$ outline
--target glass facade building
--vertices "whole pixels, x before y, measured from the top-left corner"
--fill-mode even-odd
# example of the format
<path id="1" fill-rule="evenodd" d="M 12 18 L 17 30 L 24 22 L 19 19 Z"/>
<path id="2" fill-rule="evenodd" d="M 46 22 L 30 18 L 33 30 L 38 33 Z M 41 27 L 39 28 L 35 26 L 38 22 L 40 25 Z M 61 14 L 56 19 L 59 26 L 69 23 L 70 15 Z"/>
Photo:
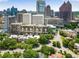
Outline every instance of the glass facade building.
<path id="1" fill-rule="evenodd" d="M 45 0 L 37 0 L 37 6 L 36 10 L 37 8 L 37 13 L 44 13 L 45 9 Z"/>

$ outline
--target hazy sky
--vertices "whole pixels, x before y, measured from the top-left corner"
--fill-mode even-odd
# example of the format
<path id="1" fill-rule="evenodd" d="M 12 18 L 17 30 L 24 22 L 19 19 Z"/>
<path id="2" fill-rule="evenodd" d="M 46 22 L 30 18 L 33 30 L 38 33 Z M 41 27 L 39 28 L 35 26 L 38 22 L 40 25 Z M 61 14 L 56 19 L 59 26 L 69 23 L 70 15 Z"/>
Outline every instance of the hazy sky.
<path id="1" fill-rule="evenodd" d="M 25 9 L 29 11 L 33 10 L 34 12 L 36 9 L 36 0 L 0 0 L 0 10 L 7 9 L 7 8 L 11 8 L 11 6 L 14 6 L 20 10 Z M 66 0 L 46 0 L 46 5 L 50 5 L 51 7 L 54 11 L 58 11 L 60 6 L 62 5 L 64 1 L 68 1 Z M 73 9 L 73 11 L 79 11 L 79 0 L 68 0 L 71 2 Z"/>

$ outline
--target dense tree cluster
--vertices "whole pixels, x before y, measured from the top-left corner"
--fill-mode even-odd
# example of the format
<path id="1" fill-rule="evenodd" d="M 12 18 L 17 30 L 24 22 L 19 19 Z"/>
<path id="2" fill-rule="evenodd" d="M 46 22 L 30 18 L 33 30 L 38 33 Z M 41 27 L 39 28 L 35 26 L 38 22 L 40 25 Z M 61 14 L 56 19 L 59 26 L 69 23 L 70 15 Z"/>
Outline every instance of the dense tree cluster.
<path id="1" fill-rule="evenodd" d="M 60 35 L 66 37 L 67 37 L 67 33 L 63 31 L 60 31 Z"/>
<path id="2" fill-rule="evenodd" d="M 15 49 L 16 47 L 17 42 L 16 39 L 12 39 L 8 38 L 0 42 L 1 46 L 0 44 L 0 48 L 5 49 Z"/>
<path id="3" fill-rule="evenodd" d="M 5 52 L 2 56 L 2 58 L 13 58 L 14 57 L 13 54 L 12 54 L 9 52 Z"/>
<path id="4" fill-rule="evenodd" d="M 65 25 L 65 28 L 70 29 L 74 29 L 78 27 L 78 24 L 74 22 L 72 22 L 70 23 Z"/>
<path id="5" fill-rule="evenodd" d="M 55 34 L 57 30 L 53 28 L 48 28 L 48 32 L 47 30 L 48 34 Z"/>
<path id="6" fill-rule="evenodd" d="M 31 45 L 32 45 L 33 49 L 34 48 L 39 46 L 38 41 L 38 40 L 34 38 L 30 38 L 30 39 L 25 40 L 25 43 Z"/>
<path id="7" fill-rule="evenodd" d="M 23 57 L 26 58 L 38 58 L 39 57 L 38 52 L 35 51 L 30 49 L 28 49 L 23 52 Z"/>
<path id="8" fill-rule="evenodd" d="M 59 41 L 53 41 L 53 46 L 60 48 L 61 48 L 61 45 Z"/>
<path id="9" fill-rule="evenodd" d="M 39 43 L 44 44 L 48 44 L 50 39 L 53 39 L 54 36 L 51 34 L 41 34 L 39 39 Z"/>
<path id="10" fill-rule="evenodd" d="M 55 52 L 56 52 L 54 48 L 46 46 L 44 46 L 41 48 L 41 52 L 48 56 L 48 55 L 55 54 Z"/>
<path id="11" fill-rule="evenodd" d="M 75 38 L 75 42 L 78 43 L 79 43 L 79 38 Z"/>

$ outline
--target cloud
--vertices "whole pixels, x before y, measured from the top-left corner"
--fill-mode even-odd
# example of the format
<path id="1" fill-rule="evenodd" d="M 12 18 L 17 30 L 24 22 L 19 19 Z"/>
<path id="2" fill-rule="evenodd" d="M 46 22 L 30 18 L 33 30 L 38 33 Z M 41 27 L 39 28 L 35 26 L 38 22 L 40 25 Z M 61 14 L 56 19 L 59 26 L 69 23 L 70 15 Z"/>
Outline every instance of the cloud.
<path id="1" fill-rule="evenodd" d="M 0 0 L 0 2 L 7 2 L 9 0 Z"/>

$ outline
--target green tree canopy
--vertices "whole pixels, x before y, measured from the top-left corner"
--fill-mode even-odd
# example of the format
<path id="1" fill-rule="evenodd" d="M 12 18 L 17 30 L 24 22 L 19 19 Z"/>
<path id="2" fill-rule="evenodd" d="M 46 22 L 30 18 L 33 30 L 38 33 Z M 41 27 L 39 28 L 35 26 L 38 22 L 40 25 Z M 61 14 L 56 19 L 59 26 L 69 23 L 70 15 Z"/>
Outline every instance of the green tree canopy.
<path id="1" fill-rule="evenodd" d="M 38 41 L 36 38 L 32 38 L 25 40 L 25 43 L 33 46 L 34 47 L 32 48 L 37 47 L 39 46 Z"/>
<path id="2" fill-rule="evenodd" d="M 21 57 L 21 53 L 17 52 L 15 52 L 13 54 L 15 59 L 16 58 L 20 58 Z"/>
<path id="3" fill-rule="evenodd" d="M 65 57 L 68 58 L 72 58 L 72 55 L 70 54 L 66 54 Z"/>
<path id="4" fill-rule="evenodd" d="M 16 39 L 12 39 L 9 38 L 5 39 L 2 43 L 2 47 L 5 49 L 15 49 L 16 47 L 17 42 Z"/>
<path id="5" fill-rule="evenodd" d="M 78 25 L 78 24 L 74 22 L 72 22 L 70 23 L 65 25 L 65 28 L 70 29 L 74 29 L 79 26 Z"/>
<path id="6" fill-rule="evenodd" d="M 41 34 L 39 39 L 39 43 L 44 44 L 48 44 L 49 40 L 49 38 L 48 40 L 44 34 Z"/>
<path id="7" fill-rule="evenodd" d="M 12 58 L 15 57 L 11 54 L 9 53 L 11 52 L 5 52 L 2 57 L 3 58 Z"/>
<path id="8" fill-rule="evenodd" d="M 68 47 L 68 43 L 69 45 L 70 40 L 66 39 L 63 39 L 63 45 L 64 47 Z"/>
<path id="9" fill-rule="evenodd" d="M 79 38 L 75 38 L 75 42 L 78 43 L 79 43 Z"/>
<path id="10" fill-rule="evenodd" d="M 59 41 L 53 41 L 53 46 L 60 48 L 61 48 L 61 45 Z"/>
<path id="11" fill-rule="evenodd" d="M 55 54 L 55 52 L 54 48 L 46 46 L 44 46 L 41 48 L 41 52 L 45 54 L 46 55 Z"/>
<path id="12" fill-rule="evenodd" d="M 74 46 L 75 42 L 71 41 L 70 41 L 68 45 L 69 49 L 73 50 L 74 48 Z"/>
<path id="13" fill-rule="evenodd" d="M 39 54 L 38 56 L 38 52 L 35 51 L 30 49 L 28 49 L 23 52 L 23 57 L 26 58 L 38 58 Z"/>
<path id="14" fill-rule="evenodd" d="M 54 35 L 50 34 L 42 34 L 45 35 L 46 38 L 49 39 L 53 39 L 54 37 Z"/>

